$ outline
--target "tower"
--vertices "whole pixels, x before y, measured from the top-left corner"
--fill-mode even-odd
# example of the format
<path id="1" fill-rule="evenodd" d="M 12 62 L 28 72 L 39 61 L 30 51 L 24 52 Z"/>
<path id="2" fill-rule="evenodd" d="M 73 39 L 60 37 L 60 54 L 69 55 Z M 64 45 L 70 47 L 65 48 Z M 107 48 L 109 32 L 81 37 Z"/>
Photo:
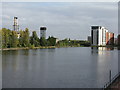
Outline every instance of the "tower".
<path id="1" fill-rule="evenodd" d="M 19 17 L 14 17 L 14 21 L 13 30 L 17 32 L 19 31 L 18 18 Z"/>
<path id="2" fill-rule="evenodd" d="M 14 17 L 14 21 L 13 30 L 17 32 L 17 38 L 20 38 L 19 28 L 18 21 L 18 17 Z"/>
<path id="3" fill-rule="evenodd" d="M 42 37 L 46 38 L 46 29 L 48 28 L 44 27 L 40 27 L 40 39 Z"/>

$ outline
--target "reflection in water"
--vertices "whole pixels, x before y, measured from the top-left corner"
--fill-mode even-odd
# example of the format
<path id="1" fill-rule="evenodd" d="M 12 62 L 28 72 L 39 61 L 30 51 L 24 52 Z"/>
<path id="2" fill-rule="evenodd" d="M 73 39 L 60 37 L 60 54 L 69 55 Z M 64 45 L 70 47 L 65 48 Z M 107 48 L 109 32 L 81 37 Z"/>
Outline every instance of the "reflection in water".
<path id="1" fill-rule="evenodd" d="M 2 51 L 2 55 L 10 55 L 10 54 L 14 55 L 18 55 L 18 50 L 9 50 L 5 51 Z"/>
<path id="2" fill-rule="evenodd" d="M 104 54 L 104 51 L 109 51 L 114 50 L 114 47 L 91 47 L 91 52 L 92 54 L 96 53 L 100 54 Z"/>
<path id="3" fill-rule="evenodd" d="M 107 73 L 107 76 L 106 76 L 101 77 L 108 80 L 105 81 L 109 81 L 109 70 L 113 71 L 112 72 L 112 77 L 113 77 L 118 73 L 117 69 L 118 71 L 118 64 L 117 64 L 119 59 L 117 58 L 118 52 L 117 52 L 117 48 L 111 47 L 91 47 L 91 51 L 92 55 L 96 56 L 98 58 L 96 58 L 98 66 L 97 64 L 98 69 L 97 67 L 98 71 L 97 69 L 98 73 L 101 73 L 102 75 L 103 72 L 106 73 Z M 104 72 L 104 68 L 105 69 L 107 70 Z M 116 53 L 114 53 L 115 51 Z M 101 74 L 97 74 L 99 75 Z M 111 63 L 108 63 L 109 62 Z M 115 68 L 112 68 L 113 67 Z"/>
<path id="4" fill-rule="evenodd" d="M 2 67 L 5 68 L 10 67 L 7 65 L 11 65 L 15 71 L 17 67 L 17 62 L 18 54 L 19 56 L 18 50 L 11 50 L 13 51 L 7 50 L 9 51 L 2 51 L 2 56 L 3 60 L 5 61 L 2 61 Z M 5 54 L 5 57 L 3 57 L 4 56 Z M 8 58 L 9 56 L 9 60 Z"/>
<path id="5" fill-rule="evenodd" d="M 118 50 L 120 50 L 120 47 L 118 47 Z"/>
<path id="6" fill-rule="evenodd" d="M 92 49 L 87 47 L 78 47 L 76 48 L 66 48 L 46 49 L 33 49 L 27 50 L 7 51 L 3 51 L 3 87 L 8 88 L 76 88 L 74 87 L 83 88 L 86 86 L 86 88 L 99 88 L 103 87 L 106 82 L 108 81 L 108 77 L 109 71 L 111 68 L 113 72 L 114 71 L 116 70 L 116 54 L 117 54 L 116 50 L 113 50 L 109 52 L 110 49 L 100 48 L 96 48 L 96 47 Z"/>

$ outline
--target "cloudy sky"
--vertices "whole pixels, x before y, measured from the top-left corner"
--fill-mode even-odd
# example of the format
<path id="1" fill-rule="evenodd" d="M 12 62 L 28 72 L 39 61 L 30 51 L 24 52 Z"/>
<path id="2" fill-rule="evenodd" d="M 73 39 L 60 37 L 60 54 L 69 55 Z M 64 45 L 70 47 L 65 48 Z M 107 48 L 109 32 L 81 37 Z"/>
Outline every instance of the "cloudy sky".
<path id="1" fill-rule="evenodd" d="M 6 2 L 2 4 L 2 27 L 13 29 L 13 17 L 16 16 L 18 17 L 19 21 L 20 29 L 25 29 L 26 27 L 29 28 L 30 32 L 34 30 L 37 31 L 37 34 L 40 35 L 39 32 L 40 34 L 39 30 L 40 26 L 46 26 L 47 28 L 47 37 L 50 36 L 54 36 L 60 39 L 68 38 L 75 39 L 79 39 L 86 40 L 88 35 L 90 35 L 90 29 L 91 25 L 98 25 L 106 27 L 110 32 L 114 32 L 116 36 L 118 32 L 118 5 L 117 7 L 118 3 L 116 2 L 83 2 L 39 2 L 15 2 Z"/>

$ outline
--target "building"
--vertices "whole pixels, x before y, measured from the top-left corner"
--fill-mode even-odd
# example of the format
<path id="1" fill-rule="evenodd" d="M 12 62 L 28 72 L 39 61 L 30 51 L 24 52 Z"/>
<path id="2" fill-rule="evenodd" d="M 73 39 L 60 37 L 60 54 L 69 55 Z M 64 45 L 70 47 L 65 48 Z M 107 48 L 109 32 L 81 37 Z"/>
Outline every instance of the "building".
<path id="1" fill-rule="evenodd" d="M 44 27 L 40 27 L 40 39 L 42 37 L 46 38 L 46 29 L 48 28 Z"/>
<path id="2" fill-rule="evenodd" d="M 91 26 L 91 41 L 92 45 L 106 45 L 106 34 L 108 31 L 105 27 L 99 26 Z"/>
<path id="3" fill-rule="evenodd" d="M 14 19 L 13 30 L 17 32 L 17 38 L 20 38 L 19 28 L 18 21 L 18 17 L 14 17 Z"/>
<path id="4" fill-rule="evenodd" d="M 91 43 L 91 36 L 88 36 L 87 40 Z"/>
<path id="5" fill-rule="evenodd" d="M 58 37 L 57 39 L 56 37 L 56 43 L 60 42 L 59 41 Z"/>
<path id="6" fill-rule="evenodd" d="M 114 38 L 114 44 L 117 45 L 118 45 L 118 39 L 116 38 Z"/>
<path id="7" fill-rule="evenodd" d="M 101 46 L 108 45 L 113 45 L 114 43 L 114 33 L 110 32 L 108 32 L 108 31 L 105 27 L 99 26 L 91 26 L 91 43 L 92 45 L 96 45 L 100 46 L 101 44 Z"/>
<path id="8" fill-rule="evenodd" d="M 118 36 L 118 44 L 120 47 L 120 33 Z"/>
<path id="9" fill-rule="evenodd" d="M 18 18 L 19 17 L 14 17 L 14 21 L 13 30 L 18 32 L 19 31 Z"/>
<path id="10" fill-rule="evenodd" d="M 111 32 L 107 32 L 106 35 L 106 45 L 114 45 L 114 33 Z"/>

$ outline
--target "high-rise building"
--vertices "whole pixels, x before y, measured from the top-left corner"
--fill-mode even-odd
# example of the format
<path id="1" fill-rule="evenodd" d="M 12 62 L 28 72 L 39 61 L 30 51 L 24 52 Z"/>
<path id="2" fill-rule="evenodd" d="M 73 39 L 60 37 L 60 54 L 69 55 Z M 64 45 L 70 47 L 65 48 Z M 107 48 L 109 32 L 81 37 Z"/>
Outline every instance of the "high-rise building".
<path id="1" fill-rule="evenodd" d="M 40 39 L 42 37 L 46 38 L 46 29 L 48 28 L 44 27 L 40 27 Z"/>
<path id="2" fill-rule="evenodd" d="M 106 45 L 106 32 L 108 32 L 108 31 L 105 27 L 99 26 L 91 26 L 91 41 L 92 45 Z"/>
<path id="3" fill-rule="evenodd" d="M 108 45 L 113 45 L 114 43 L 114 33 L 110 32 L 108 32 L 108 31 L 105 27 L 99 26 L 91 26 L 91 41 L 92 45 L 99 45 L 97 46 L 103 45 L 101 46 Z"/>
<path id="4" fill-rule="evenodd" d="M 14 17 L 14 21 L 13 30 L 18 32 L 19 31 L 18 18 L 19 17 Z"/>

